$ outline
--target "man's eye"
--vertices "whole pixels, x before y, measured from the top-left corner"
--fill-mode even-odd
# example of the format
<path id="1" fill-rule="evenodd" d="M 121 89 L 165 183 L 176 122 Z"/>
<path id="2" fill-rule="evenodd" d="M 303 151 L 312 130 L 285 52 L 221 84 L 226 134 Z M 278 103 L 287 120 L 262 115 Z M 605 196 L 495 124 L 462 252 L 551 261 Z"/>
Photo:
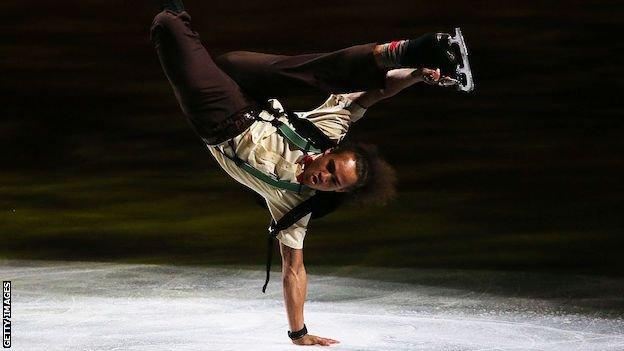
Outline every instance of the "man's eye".
<path id="1" fill-rule="evenodd" d="M 334 162 L 333 160 L 329 162 L 327 168 L 329 172 L 333 173 L 334 171 Z"/>

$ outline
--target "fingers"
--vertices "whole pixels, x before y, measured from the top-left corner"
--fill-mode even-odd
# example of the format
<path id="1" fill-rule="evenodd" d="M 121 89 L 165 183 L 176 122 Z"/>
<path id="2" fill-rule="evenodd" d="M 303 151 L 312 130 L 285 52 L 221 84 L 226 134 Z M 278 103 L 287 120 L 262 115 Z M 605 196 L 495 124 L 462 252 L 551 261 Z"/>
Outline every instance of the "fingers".
<path id="1" fill-rule="evenodd" d="M 422 73 L 423 81 L 428 84 L 441 86 L 446 87 L 457 85 L 459 84 L 459 80 L 446 76 L 442 76 L 439 68 L 435 70 L 427 68 L 423 68 Z"/>
<path id="2" fill-rule="evenodd" d="M 438 68 L 434 70 L 432 69 L 427 68 L 423 68 L 422 71 L 422 75 L 423 79 L 426 83 L 433 84 L 439 80 L 441 76 L 440 69 Z"/>
<path id="3" fill-rule="evenodd" d="M 452 86 L 459 84 L 459 81 L 455 79 L 445 76 L 438 82 L 440 85 L 445 87 Z"/>
<path id="4" fill-rule="evenodd" d="M 333 344 L 340 343 L 338 342 L 340 341 L 329 338 L 325 338 L 309 334 L 298 340 L 292 341 L 296 344 L 301 345 L 314 345 L 329 346 Z"/>
<path id="5" fill-rule="evenodd" d="M 332 344 L 339 343 L 339 341 L 333 339 L 327 338 L 318 337 L 317 340 L 317 344 L 319 344 L 325 346 L 329 346 Z"/>

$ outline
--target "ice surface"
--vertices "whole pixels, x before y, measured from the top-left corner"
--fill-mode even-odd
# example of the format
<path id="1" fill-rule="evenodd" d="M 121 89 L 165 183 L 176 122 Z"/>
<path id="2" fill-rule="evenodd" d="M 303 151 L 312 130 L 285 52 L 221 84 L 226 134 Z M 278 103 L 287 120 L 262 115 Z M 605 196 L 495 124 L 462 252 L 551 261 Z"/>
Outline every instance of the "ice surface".
<path id="1" fill-rule="evenodd" d="M 624 350 L 624 323 L 622 309 L 622 282 L 616 279 L 570 277 L 573 286 L 554 288 L 549 279 L 511 273 L 482 273 L 454 271 L 358 268 L 314 270 L 308 267 L 308 299 L 305 306 L 305 320 L 311 334 L 333 338 L 342 342 L 329 348 L 339 350 Z M 288 325 L 283 305 L 280 275 L 274 270 L 266 295 L 260 292 L 265 277 L 262 269 L 188 267 L 82 262 L 0 261 L 0 278 L 13 281 L 13 350 L 298 350 L 286 336 Z"/>

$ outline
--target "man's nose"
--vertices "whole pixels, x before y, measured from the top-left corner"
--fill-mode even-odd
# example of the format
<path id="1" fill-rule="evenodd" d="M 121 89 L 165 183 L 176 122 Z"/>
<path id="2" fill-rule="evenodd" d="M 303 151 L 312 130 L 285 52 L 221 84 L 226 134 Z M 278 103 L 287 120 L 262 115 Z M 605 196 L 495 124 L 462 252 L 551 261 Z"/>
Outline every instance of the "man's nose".
<path id="1" fill-rule="evenodd" d="M 321 183 L 325 184 L 327 182 L 329 174 L 325 171 L 321 171 L 320 176 Z"/>

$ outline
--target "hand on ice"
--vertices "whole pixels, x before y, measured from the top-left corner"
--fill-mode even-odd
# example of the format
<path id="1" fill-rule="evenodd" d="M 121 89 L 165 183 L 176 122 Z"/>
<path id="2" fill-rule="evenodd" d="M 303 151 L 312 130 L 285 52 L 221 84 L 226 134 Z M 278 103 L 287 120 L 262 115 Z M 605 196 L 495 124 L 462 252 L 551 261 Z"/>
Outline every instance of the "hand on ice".
<path id="1" fill-rule="evenodd" d="M 309 334 L 306 334 L 306 335 L 298 339 L 291 341 L 295 344 L 300 345 L 316 345 L 329 346 L 332 344 L 339 343 L 339 341 L 333 339 L 321 337 Z"/>

